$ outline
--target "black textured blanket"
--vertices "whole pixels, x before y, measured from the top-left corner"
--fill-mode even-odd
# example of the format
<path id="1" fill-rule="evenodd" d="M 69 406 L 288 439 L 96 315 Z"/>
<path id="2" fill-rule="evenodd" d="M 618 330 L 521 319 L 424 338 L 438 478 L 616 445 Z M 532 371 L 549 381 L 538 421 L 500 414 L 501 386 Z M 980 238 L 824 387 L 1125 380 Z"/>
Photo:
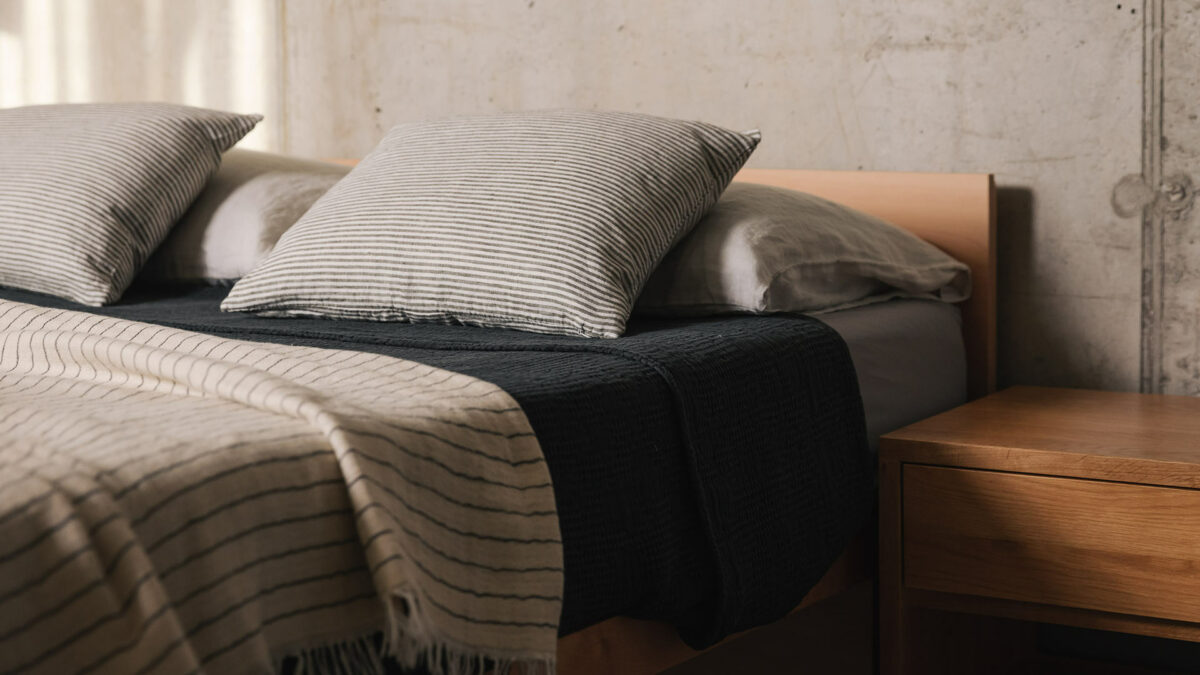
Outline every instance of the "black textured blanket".
<path id="1" fill-rule="evenodd" d="M 384 353 L 467 374 L 502 386 L 520 403 L 538 436 L 554 482 L 564 546 L 565 586 L 561 633 L 566 634 L 618 614 L 675 623 L 687 643 L 702 648 L 731 633 L 780 618 L 802 598 L 867 519 L 873 503 L 871 469 L 855 372 L 845 345 L 834 331 L 813 318 L 750 317 L 679 321 L 634 321 L 625 337 L 609 340 L 544 336 L 503 330 L 431 325 L 263 318 L 217 311 L 226 288 L 202 288 L 166 297 L 135 296 L 108 308 L 89 308 L 31 293 L 0 289 L 0 298 L 86 311 L 240 339 Z"/>

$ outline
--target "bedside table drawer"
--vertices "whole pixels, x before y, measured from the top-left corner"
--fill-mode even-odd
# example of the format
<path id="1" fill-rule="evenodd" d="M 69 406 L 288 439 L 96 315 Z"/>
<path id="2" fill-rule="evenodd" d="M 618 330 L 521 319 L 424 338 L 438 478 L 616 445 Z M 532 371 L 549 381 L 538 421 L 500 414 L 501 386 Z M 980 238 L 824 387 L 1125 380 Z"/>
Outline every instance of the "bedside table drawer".
<path id="1" fill-rule="evenodd" d="M 1200 491 L 1174 488 L 915 465 L 903 467 L 903 582 L 906 587 L 1187 621 L 1200 621 Z"/>

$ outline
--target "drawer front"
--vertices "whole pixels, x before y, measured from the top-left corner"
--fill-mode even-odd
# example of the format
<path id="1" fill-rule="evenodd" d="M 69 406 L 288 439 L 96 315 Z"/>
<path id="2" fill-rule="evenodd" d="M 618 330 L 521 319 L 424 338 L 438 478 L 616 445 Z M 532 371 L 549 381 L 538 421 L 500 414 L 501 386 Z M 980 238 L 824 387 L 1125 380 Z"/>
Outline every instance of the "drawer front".
<path id="1" fill-rule="evenodd" d="M 1200 491 L 1117 483 L 912 465 L 903 469 L 904 582 L 906 587 L 1188 621 L 1200 621 Z"/>

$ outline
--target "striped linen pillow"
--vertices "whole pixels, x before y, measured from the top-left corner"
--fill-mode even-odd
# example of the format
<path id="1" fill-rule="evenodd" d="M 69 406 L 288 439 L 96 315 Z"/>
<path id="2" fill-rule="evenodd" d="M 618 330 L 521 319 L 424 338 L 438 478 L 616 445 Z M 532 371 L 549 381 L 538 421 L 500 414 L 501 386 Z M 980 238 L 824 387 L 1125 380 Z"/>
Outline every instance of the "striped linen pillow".
<path id="1" fill-rule="evenodd" d="M 85 305 L 96 306 L 116 302 L 148 257 L 218 168 L 222 154 L 261 121 L 261 115 L 242 115 L 161 103 L 123 103 L 119 104 L 69 104 L 0 109 L 0 284 L 62 297 Z"/>
<path id="2" fill-rule="evenodd" d="M 311 316 L 392 321 L 456 323 L 590 337 L 621 336 L 639 290 L 662 257 L 713 204 L 758 143 L 758 132 L 736 133 L 712 125 L 628 113 L 585 111 L 540 111 L 400 125 L 391 130 L 377 148 L 282 237 L 273 252 L 249 275 L 237 283 L 221 307 L 227 311 L 250 311 L 279 316 Z"/>

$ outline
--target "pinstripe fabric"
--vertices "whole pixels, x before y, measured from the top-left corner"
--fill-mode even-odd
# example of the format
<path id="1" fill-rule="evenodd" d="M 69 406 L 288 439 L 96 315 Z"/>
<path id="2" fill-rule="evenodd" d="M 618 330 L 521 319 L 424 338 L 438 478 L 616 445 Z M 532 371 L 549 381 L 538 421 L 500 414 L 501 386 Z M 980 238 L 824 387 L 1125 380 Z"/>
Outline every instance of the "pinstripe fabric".
<path id="1" fill-rule="evenodd" d="M 117 301 L 144 262 L 216 170 L 222 153 L 254 127 L 262 116 L 236 114 L 158 103 L 45 105 L 0 110 L 0 284 L 45 293 L 93 306 Z"/>
<path id="2" fill-rule="evenodd" d="M 282 315 L 470 324 L 591 337 L 621 336 L 636 296 L 659 260 L 715 201 L 758 143 L 758 133 L 739 134 L 710 125 L 617 112 L 545 111 L 402 125 L 392 129 L 378 147 L 283 236 L 272 254 L 236 286 L 221 307 L 228 311 L 252 311 Z"/>
<path id="3" fill-rule="evenodd" d="M 341 659 L 311 659 L 303 664 L 317 672 L 348 663 L 375 669 L 379 657 L 361 637 L 389 628 L 389 647 L 403 662 L 431 649 L 444 673 L 485 658 L 553 667 L 562 583 L 561 547 L 552 487 L 539 445 L 518 405 L 496 385 L 409 361 L 364 353 L 235 341 L 158 326 L 0 301 L 0 648 L 0 672 L 109 673 L 270 672 L 283 654 L 304 654 L 321 645 L 340 645 Z"/>

